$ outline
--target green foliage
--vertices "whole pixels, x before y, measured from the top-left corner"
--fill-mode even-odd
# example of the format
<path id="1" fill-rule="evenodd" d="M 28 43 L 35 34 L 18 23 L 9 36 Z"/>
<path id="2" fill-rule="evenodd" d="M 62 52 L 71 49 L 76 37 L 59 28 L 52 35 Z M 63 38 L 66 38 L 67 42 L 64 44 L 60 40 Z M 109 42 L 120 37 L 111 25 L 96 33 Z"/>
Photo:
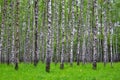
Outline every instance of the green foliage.
<path id="1" fill-rule="evenodd" d="M 120 75 L 120 63 L 114 63 L 113 68 L 110 67 L 110 63 L 109 65 L 108 63 L 106 67 L 103 66 L 103 63 L 99 63 L 98 66 L 97 70 L 93 70 L 92 68 L 92 64 L 89 64 L 77 66 L 74 62 L 73 68 L 72 66 L 71 68 L 69 64 L 65 64 L 65 68 L 64 70 L 60 70 L 58 63 L 57 65 L 56 65 L 52 63 L 51 65 L 51 69 L 50 73 L 45 72 L 45 64 L 39 63 L 37 67 L 35 67 L 31 64 L 25 64 L 21 63 L 19 66 L 19 70 L 17 71 L 14 70 L 13 65 L 7 66 L 9 65 L 4 64 L 0 64 L 0 80 L 119 80 L 120 78 L 119 73 Z"/>

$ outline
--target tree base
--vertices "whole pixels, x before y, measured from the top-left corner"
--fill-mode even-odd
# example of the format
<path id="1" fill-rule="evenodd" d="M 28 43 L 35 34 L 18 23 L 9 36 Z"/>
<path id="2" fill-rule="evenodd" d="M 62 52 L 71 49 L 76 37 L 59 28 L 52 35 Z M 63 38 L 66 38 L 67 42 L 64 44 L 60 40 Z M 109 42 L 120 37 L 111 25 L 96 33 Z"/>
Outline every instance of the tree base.
<path id="1" fill-rule="evenodd" d="M 15 70 L 18 70 L 18 63 L 15 63 Z"/>
<path id="2" fill-rule="evenodd" d="M 60 69 L 64 69 L 64 64 L 60 64 Z"/>
<path id="3" fill-rule="evenodd" d="M 70 63 L 70 66 L 73 67 L 73 63 Z"/>
<path id="4" fill-rule="evenodd" d="M 93 63 L 93 69 L 96 70 L 97 69 L 97 65 L 95 60 Z"/>
<path id="5" fill-rule="evenodd" d="M 78 63 L 77 61 L 77 65 L 80 65 L 79 61 Z"/>
<path id="6" fill-rule="evenodd" d="M 37 66 L 38 62 L 38 60 L 36 59 L 34 59 L 34 66 Z"/>
<path id="7" fill-rule="evenodd" d="M 50 58 L 47 58 L 46 62 L 47 60 L 46 65 L 46 72 L 50 72 Z"/>
<path id="8" fill-rule="evenodd" d="M 46 72 L 50 72 L 50 64 L 46 64 Z"/>

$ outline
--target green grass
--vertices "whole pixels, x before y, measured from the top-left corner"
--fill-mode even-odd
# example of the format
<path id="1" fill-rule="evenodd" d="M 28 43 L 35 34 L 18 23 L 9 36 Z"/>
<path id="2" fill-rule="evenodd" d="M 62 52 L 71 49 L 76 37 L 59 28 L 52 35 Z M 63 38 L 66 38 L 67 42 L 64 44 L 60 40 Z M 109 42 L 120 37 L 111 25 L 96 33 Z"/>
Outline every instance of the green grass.
<path id="1" fill-rule="evenodd" d="M 7 66 L 6 64 L 0 64 L 0 80 L 120 80 L 120 63 L 114 63 L 113 66 L 114 64 L 113 68 L 110 67 L 110 63 L 109 65 L 108 63 L 106 67 L 103 66 L 103 63 L 99 63 L 97 69 L 98 70 L 93 70 L 91 64 L 82 65 L 78 66 L 74 63 L 73 67 L 69 67 L 71 66 L 69 64 L 65 64 L 65 66 L 64 70 L 60 70 L 59 65 L 58 63 L 57 65 L 51 64 L 51 68 L 50 73 L 45 72 L 45 64 L 39 63 L 37 67 L 34 67 L 33 64 L 27 64 L 21 63 L 19 66 L 19 70 L 17 71 L 14 70 L 14 66 L 12 65 Z"/>

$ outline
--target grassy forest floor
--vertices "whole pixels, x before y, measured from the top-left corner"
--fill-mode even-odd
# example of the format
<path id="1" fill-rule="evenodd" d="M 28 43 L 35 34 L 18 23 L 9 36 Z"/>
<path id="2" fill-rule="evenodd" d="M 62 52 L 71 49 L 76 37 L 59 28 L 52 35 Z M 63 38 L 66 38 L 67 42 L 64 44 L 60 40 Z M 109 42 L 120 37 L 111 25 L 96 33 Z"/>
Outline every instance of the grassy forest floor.
<path id="1" fill-rule="evenodd" d="M 97 70 L 93 70 L 92 68 L 92 64 L 89 64 L 77 66 L 75 62 L 73 66 L 74 67 L 70 67 L 70 65 L 69 64 L 65 64 L 65 66 L 64 70 L 60 70 L 59 65 L 59 64 L 56 65 L 52 63 L 51 66 L 51 68 L 50 73 L 45 72 L 45 64 L 39 63 L 37 67 L 34 67 L 33 64 L 28 64 L 20 63 L 19 66 L 19 70 L 17 71 L 14 70 L 14 66 L 12 65 L 0 64 L 0 80 L 120 80 L 120 63 L 114 63 L 113 66 L 114 64 L 113 68 L 110 67 L 110 63 L 109 65 L 108 63 L 106 67 L 103 66 L 103 63 L 98 63 Z"/>

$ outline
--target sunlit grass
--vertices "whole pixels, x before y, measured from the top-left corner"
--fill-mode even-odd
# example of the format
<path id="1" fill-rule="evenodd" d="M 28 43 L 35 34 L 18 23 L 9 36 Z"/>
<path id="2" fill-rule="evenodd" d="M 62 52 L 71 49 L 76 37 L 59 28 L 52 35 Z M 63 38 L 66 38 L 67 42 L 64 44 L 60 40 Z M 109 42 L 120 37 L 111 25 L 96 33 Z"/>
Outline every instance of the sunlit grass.
<path id="1" fill-rule="evenodd" d="M 80 66 L 77 66 L 75 62 L 71 68 L 69 64 L 65 64 L 65 68 L 62 70 L 60 70 L 59 64 L 55 65 L 54 63 L 51 64 L 51 68 L 50 73 L 45 72 L 45 64 L 39 63 L 36 68 L 35 66 L 34 68 L 33 64 L 28 64 L 20 63 L 19 66 L 19 70 L 17 71 L 14 70 L 14 66 L 12 65 L 0 64 L 0 80 L 120 80 L 120 63 L 115 63 L 113 64 L 113 68 L 110 67 L 110 63 L 109 65 L 108 63 L 106 67 L 103 66 L 103 63 L 99 63 L 97 67 L 97 70 L 93 70 L 92 68 L 92 64 L 86 64 L 84 65 L 80 64 Z"/>

